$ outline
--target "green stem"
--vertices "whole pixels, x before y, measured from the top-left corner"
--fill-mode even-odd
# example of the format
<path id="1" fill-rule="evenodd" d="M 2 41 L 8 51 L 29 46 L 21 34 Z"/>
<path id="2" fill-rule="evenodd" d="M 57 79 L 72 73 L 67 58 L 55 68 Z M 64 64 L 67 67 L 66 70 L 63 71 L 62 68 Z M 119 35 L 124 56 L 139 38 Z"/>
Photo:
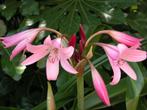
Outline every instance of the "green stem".
<path id="1" fill-rule="evenodd" d="M 82 74 L 81 74 L 77 76 L 77 104 L 78 110 L 84 110 L 84 79 Z"/>
<path id="2" fill-rule="evenodd" d="M 51 85 L 49 81 L 48 81 L 47 85 L 48 84 L 47 98 L 47 110 L 55 110 L 55 103 L 53 94 Z"/>

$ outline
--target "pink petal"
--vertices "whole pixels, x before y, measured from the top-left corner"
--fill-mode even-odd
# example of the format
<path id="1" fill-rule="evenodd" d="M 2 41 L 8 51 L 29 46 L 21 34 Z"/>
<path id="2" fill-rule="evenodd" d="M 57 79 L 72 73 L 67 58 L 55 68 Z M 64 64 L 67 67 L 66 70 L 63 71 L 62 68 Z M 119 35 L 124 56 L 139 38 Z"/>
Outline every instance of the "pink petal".
<path id="1" fill-rule="evenodd" d="M 50 35 L 44 40 L 44 44 L 47 45 L 52 45 Z"/>
<path id="2" fill-rule="evenodd" d="M 52 45 L 56 48 L 60 48 L 61 46 L 61 38 L 57 38 L 53 40 L 52 41 Z"/>
<path id="3" fill-rule="evenodd" d="M 132 68 L 131 68 L 127 62 L 125 62 L 121 65 L 119 65 L 122 70 L 130 77 L 135 80 L 137 80 L 137 78 L 136 74 Z"/>
<path id="4" fill-rule="evenodd" d="M 16 34 L 12 35 L 2 38 L 1 39 L 3 44 L 4 44 L 6 48 L 8 48 L 17 44 L 21 41 L 27 38 L 30 39 L 30 38 L 34 38 L 38 33 L 41 29 L 37 28 L 38 29 L 32 29 L 20 32 Z"/>
<path id="5" fill-rule="evenodd" d="M 145 51 L 133 49 L 129 49 L 125 51 L 123 52 L 125 53 L 121 54 L 120 58 L 121 56 L 121 59 L 123 59 L 130 62 L 139 62 L 147 59 L 147 53 Z"/>
<path id="6" fill-rule="evenodd" d="M 147 53 L 146 52 L 141 50 L 137 50 L 136 48 L 131 48 L 133 47 L 129 48 L 125 45 L 123 44 L 118 44 L 118 48 L 120 53 L 120 58 L 125 60 L 128 61 L 133 62 L 137 62 L 145 60 L 147 57 Z"/>
<path id="7" fill-rule="evenodd" d="M 20 42 L 14 49 L 11 54 L 10 59 L 11 60 L 18 54 L 25 49 L 28 42 L 25 40 L 24 40 Z"/>
<path id="8" fill-rule="evenodd" d="M 71 45 L 70 47 L 60 48 L 60 58 L 63 59 L 61 58 L 68 59 L 73 55 L 74 49 Z"/>
<path id="9" fill-rule="evenodd" d="M 68 72 L 74 74 L 79 73 L 70 65 L 72 64 L 68 64 L 70 63 L 65 59 L 60 59 L 61 66 Z"/>
<path id="10" fill-rule="evenodd" d="M 92 64 L 91 62 L 90 65 L 92 74 L 93 84 L 97 94 L 100 98 L 106 105 L 110 105 L 110 100 L 109 99 L 107 90 L 104 82 L 102 78 L 98 72 Z"/>
<path id="11" fill-rule="evenodd" d="M 121 72 L 119 66 L 115 63 L 118 61 L 114 61 L 108 56 L 109 61 L 111 65 L 113 72 L 113 79 L 110 84 L 113 85 L 119 84 L 118 83 L 120 80 L 121 76 Z"/>
<path id="12" fill-rule="evenodd" d="M 42 50 L 41 52 L 33 54 L 22 62 L 21 64 L 24 65 L 29 65 L 34 63 L 46 56 L 48 53 L 48 51 L 44 51 L 44 53 Z"/>
<path id="13" fill-rule="evenodd" d="M 27 50 L 28 51 L 32 53 L 40 53 L 42 50 L 43 52 L 49 50 L 49 46 L 45 45 L 36 45 L 28 44 L 26 48 Z"/>
<path id="14" fill-rule="evenodd" d="M 46 64 L 46 71 L 47 79 L 50 80 L 56 80 L 58 76 L 59 72 L 59 60 L 55 60 L 54 62 L 50 62 L 49 57 Z"/>
<path id="15" fill-rule="evenodd" d="M 28 34 L 29 33 L 31 33 L 29 32 L 33 30 L 25 30 L 27 31 L 20 32 L 16 34 L 12 35 L 2 38 L 2 42 L 6 47 L 10 47 L 15 45 L 20 42 L 20 41 L 25 39 Z"/>
<path id="16" fill-rule="evenodd" d="M 117 46 L 120 53 L 120 55 L 124 53 L 124 50 L 125 52 L 128 48 L 129 49 L 126 45 L 122 44 L 118 44 Z"/>
<path id="17" fill-rule="evenodd" d="M 108 56 L 112 58 L 111 59 L 115 60 L 118 59 L 119 55 L 119 52 L 117 47 L 109 44 L 101 43 L 96 43 L 96 45 L 101 46 L 105 51 Z"/>

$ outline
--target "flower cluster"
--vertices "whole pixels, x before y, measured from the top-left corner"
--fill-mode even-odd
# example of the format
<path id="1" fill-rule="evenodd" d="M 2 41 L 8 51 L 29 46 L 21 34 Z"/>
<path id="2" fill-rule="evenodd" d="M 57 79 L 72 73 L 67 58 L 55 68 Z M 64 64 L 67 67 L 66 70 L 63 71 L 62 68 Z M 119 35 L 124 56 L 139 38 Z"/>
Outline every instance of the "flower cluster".
<path id="1" fill-rule="evenodd" d="M 36 46 L 31 44 L 34 40 L 39 32 L 43 31 L 45 29 L 43 28 L 37 28 L 35 29 L 30 29 L 13 35 L 1 38 L 2 43 L 4 44 L 5 48 L 8 48 L 16 45 L 15 49 L 12 52 L 11 57 L 10 55 L 10 60 L 11 60 L 18 54 L 23 51 L 27 51 L 26 50 L 31 53 L 34 53 L 31 56 L 24 60 L 21 64 L 24 65 L 29 65 L 34 63 L 38 61 L 48 55 L 46 66 L 46 75 L 48 80 L 56 80 L 59 72 L 59 60 L 62 66 L 67 72 L 71 73 L 76 74 L 77 72 L 71 65 L 68 61 L 68 60 L 72 55 L 74 51 L 74 48 L 71 46 L 67 47 L 63 47 L 62 43 L 61 38 L 57 38 L 53 40 L 52 41 L 49 35 L 46 39 L 45 39 L 43 44 L 41 45 L 36 45 Z"/>
<path id="2" fill-rule="evenodd" d="M 92 78 L 94 87 L 97 94 L 100 98 L 106 105 L 110 105 L 110 103 L 106 86 L 102 78 L 99 73 L 89 59 L 84 54 L 84 50 L 87 46 L 92 38 L 93 38 L 97 35 L 103 34 L 107 34 L 116 41 L 119 43 L 117 45 L 113 45 L 99 42 L 93 43 L 94 45 L 99 46 L 103 48 L 107 56 L 113 71 L 113 78 L 110 84 L 113 85 L 117 84 L 120 80 L 121 76 L 121 70 L 123 70 L 128 76 L 134 80 L 138 79 L 135 72 L 132 68 L 128 63 L 129 62 L 139 62 L 144 60 L 147 59 L 147 52 L 142 50 L 140 50 L 140 47 L 142 39 L 139 39 L 124 33 L 112 30 L 105 30 L 99 31 L 94 34 L 86 40 L 86 37 L 82 25 L 80 25 L 80 30 L 79 32 L 80 40 L 78 41 L 76 36 L 74 33 L 68 43 L 68 46 L 64 46 L 62 42 L 65 39 L 60 38 L 56 38 L 52 40 L 50 36 L 46 37 L 43 43 L 44 44 L 37 45 L 33 45 L 31 44 L 35 39 L 38 34 L 42 31 L 47 30 L 43 28 L 39 28 L 31 29 L 12 35 L 0 38 L 0 41 L 4 44 L 5 48 L 16 46 L 12 52 L 10 58 L 11 61 L 15 56 L 23 51 L 27 51 L 33 54 L 26 59 L 20 64 L 25 65 L 29 65 L 34 63 L 47 56 L 46 67 L 46 75 L 48 80 L 56 80 L 58 76 L 59 72 L 59 62 L 63 68 L 68 72 L 73 74 L 77 74 L 79 71 L 74 68 L 71 64 L 72 62 L 69 63 L 71 57 L 73 56 L 74 62 L 78 63 L 80 61 L 83 59 L 86 59 L 90 66 L 91 70 Z M 78 45 L 77 44 L 79 41 Z M 77 49 L 75 48 L 78 47 Z"/>
<path id="3" fill-rule="evenodd" d="M 136 74 L 129 64 L 126 62 L 139 62 L 145 60 L 147 57 L 147 52 L 142 50 L 137 49 L 140 47 L 141 43 L 140 43 L 142 39 L 139 39 L 124 33 L 112 30 L 105 30 L 103 31 L 99 31 L 99 34 L 107 34 L 111 36 L 112 38 L 118 42 L 119 42 L 117 46 L 109 44 L 101 43 L 97 43 L 95 44 L 103 48 L 106 53 L 106 54 L 111 65 L 112 69 L 114 73 L 113 79 L 111 83 L 110 84 L 114 85 L 118 83 L 120 79 L 121 75 L 121 73 L 120 69 L 121 69 L 130 77 L 134 80 L 138 79 L 137 78 Z"/>

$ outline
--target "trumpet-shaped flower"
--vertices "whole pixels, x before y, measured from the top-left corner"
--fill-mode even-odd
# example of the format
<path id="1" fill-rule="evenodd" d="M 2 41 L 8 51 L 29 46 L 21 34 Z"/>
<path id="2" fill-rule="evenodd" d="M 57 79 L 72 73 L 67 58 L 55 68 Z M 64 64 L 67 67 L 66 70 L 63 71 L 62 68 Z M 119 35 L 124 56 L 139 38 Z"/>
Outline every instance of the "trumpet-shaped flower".
<path id="1" fill-rule="evenodd" d="M 34 29 L 31 29 L 17 33 L 17 34 L 12 35 L 1 38 L 0 39 L 4 45 L 6 49 L 7 48 L 17 45 L 16 46 L 12 52 L 11 57 L 10 55 L 10 60 L 11 60 L 18 54 L 25 49 L 27 44 L 33 42 L 33 41 L 39 32 L 42 31 L 42 28 L 38 28 Z"/>
<path id="2" fill-rule="evenodd" d="M 99 97 L 106 105 L 110 105 L 110 100 L 109 99 L 107 90 L 104 82 L 102 78 L 98 72 L 95 68 L 91 62 L 90 65 L 90 66 L 92 74 L 92 78 L 94 87 L 96 92 Z"/>
<path id="3" fill-rule="evenodd" d="M 99 31 L 99 33 L 104 34 L 108 34 L 114 39 L 118 42 L 122 43 L 128 46 L 132 46 L 137 48 L 141 45 L 140 41 L 141 43 L 142 39 L 136 38 L 132 36 L 125 33 L 113 30 L 101 30 L 103 31 Z"/>
<path id="4" fill-rule="evenodd" d="M 117 44 L 119 45 L 115 46 L 108 44 L 100 43 L 96 43 L 97 45 L 102 47 L 105 51 L 108 57 L 110 63 L 112 67 L 114 74 L 113 79 L 111 83 L 113 85 L 117 84 L 119 81 L 121 76 L 121 72 L 120 69 L 121 69 L 130 77 L 135 80 L 137 79 L 136 73 L 135 72 L 127 62 L 127 61 L 132 62 L 137 62 L 145 60 L 147 57 L 147 52 L 130 47 L 129 49 L 126 45 L 122 44 Z"/>
<path id="5" fill-rule="evenodd" d="M 68 47 L 64 47 L 64 49 L 61 44 L 61 38 L 56 38 L 58 39 L 51 40 L 50 37 L 48 37 L 44 40 L 44 44 L 36 46 L 34 45 L 28 44 L 26 50 L 34 54 L 32 54 L 32 55 L 22 62 L 22 65 L 29 65 L 34 63 L 46 56 L 48 55 L 47 61 L 46 64 L 46 69 L 47 79 L 50 80 L 56 80 L 59 72 L 59 62 L 60 62 L 62 67 L 68 72 L 71 73 L 75 74 L 78 72 L 69 64 L 68 60 L 72 55 L 74 51 L 74 48 L 72 46 Z"/>

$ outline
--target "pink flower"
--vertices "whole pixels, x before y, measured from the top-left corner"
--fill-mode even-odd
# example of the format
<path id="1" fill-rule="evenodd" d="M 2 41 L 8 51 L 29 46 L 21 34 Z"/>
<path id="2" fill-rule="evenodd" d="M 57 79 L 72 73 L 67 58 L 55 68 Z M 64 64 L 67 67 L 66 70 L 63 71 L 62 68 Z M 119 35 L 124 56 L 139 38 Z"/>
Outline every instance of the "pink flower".
<path id="1" fill-rule="evenodd" d="M 104 82 L 102 78 L 98 72 L 95 68 L 92 63 L 88 62 L 90 63 L 90 66 L 92 74 L 92 78 L 94 87 L 97 94 L 100 98 L 106 105 L 110 105 L 110 100 L 109 99 L 107 90 Z"/>
<path id="2" fill-rule="evenodd" d="M 143 39 L 136 38 L 132 36 L 125 33 L 113 30 L 101 30 L 103 31 L 99 31 L 98 33 L 103 34 L 108 34 L 114 39 L 119 42 L 124 44 L 128 46 L 132 46 L 137 48 L 142 44 L 140 43 Z"/>
<path id="3" fill-rule="evenodd" d="M 147 57 L 147 52 L 140 50 L 139 50 L 135 48 L 129 48 L 123 44 L 119 44 L 116 46 L 115 46 L 108 44 L 100 43 L 96 43 L 97 45 L 102 47 L 105 51 L 108 57 L 110 63 L 112 67 L 114 74 L 113 79 L 111 83 L 113 85 L 117 84 L 119 81 L 121 76 L 121 72 L 120 69 L 121 69 L 130 77 L 135 80 L 137 79 L 137 77 L 134 71 L 129 65 L 127 62 L 127 61 L 132 62 L 137 62 L 145 60 Z"/>
<path id="4" fill-rule="evenodd" d="M 58 39 L 51 40 L 50 37 L 48 37 L 44 40 L 44 44 L 36 46 L 32 45 L 31 44 L 27 45 L 27 50 L 32 53 L 33 53 L 32 55 L 22 62 L 22 65 L 29 65 L 34 63 L 46 56 L 48 55 L 48 58 L 46 64 L 46 69 L 47 79 L 50 80 L 56 80 L 59 72 L 59 60 L 61 64 L 61 65 L 66 71 L 74 74 L 78 72 L 69 64 L 68 60 L 72 55 L 74 51 L 74 48 L 72 46 L 63 48 L 61 44 L 61 38 L 56 38 Z"/>
<path id="5" fill-rule="evenodd" d="M 14 50 L 13 49 L 11 56 L 10 55 L 10 60 L 11 60 L 18 54 L 25 49 L 27 44 L 32 42 L 40 31 L 42 31 L 42 28 L 37 28 L 35 29 L 31 29 L 24 31 L 20 32 L 16 34 L 1 38 L 0 39 L 4 45 L 6 49 L 7 48 L 17 45 L 16 46 Z"/>

